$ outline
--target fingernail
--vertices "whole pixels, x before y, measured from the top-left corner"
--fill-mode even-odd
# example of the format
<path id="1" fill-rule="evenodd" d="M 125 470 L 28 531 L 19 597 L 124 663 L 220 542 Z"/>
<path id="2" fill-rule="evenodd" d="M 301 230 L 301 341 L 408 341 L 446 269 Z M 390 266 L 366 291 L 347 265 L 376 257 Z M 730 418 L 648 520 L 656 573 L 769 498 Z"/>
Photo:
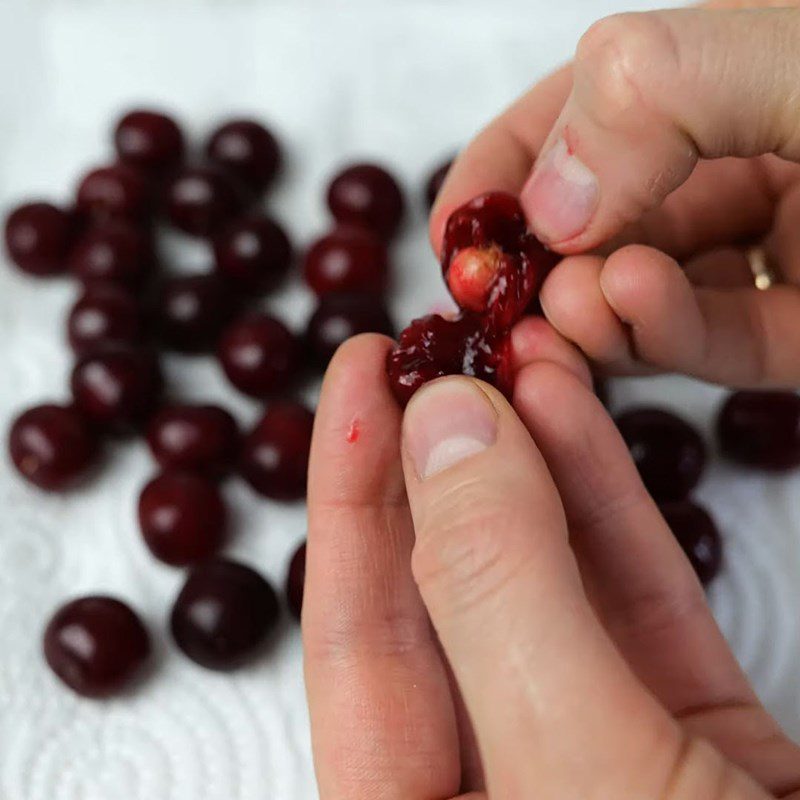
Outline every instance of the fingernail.
<path id="1" fill-rule="evenodd" d="M 414 397 L 406 410 L 403 427 L 406 448 L 410 456 L 417 474 L 423 480 L 485 450 L 494 443 L 497 433 L 497 415 L 488 398 L 473 382 L 462 379 L 452 379 L 438 382 L 420 390 Z"/>
<path id="2" fill-rule="evenodd" d="M 599 183 L 593 172 L 570 151 L 565 140 L 561 137 L 551 149 L 540 157 L 531 176 L 520 195 L 522 203 L 534 232 L 543 241 L 551 244 L 566 241 L 580 234 L 588 225 L 597 207 L 599 198 Z"/>

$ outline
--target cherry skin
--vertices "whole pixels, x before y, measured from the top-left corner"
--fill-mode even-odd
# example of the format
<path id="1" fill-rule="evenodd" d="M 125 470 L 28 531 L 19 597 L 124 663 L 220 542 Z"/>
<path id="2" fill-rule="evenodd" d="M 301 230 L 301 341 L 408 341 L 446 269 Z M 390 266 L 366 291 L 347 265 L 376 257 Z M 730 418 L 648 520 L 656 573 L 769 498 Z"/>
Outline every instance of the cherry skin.
<path id="1" fill-rule="evenodd" d="M 96 437 L 80 414 L 72 407 L 49 404 L 30 408 L 17 417 L 11 427 L 8 439 L 8 448 L 11 459 L 20 474 L 27 480 L 41 489 L 52 491 L 62 491 L 71 487 L 83 478 L 96 461 L 98 450 Z"/>
<path id="2" fill-rule="evenodd" d="M 117 153 L 121 161 L 134 167 L 156 174 L 169 170 L 181 162 L 184 151 L 184 137 L 177 123 L 170 116 L 151 110 L 137 109 L 128 112 L 117 123 L 114 133 L 114 141 Z"/>
<path id="3" fill-rule="evenodd" d="M 292 252 L 291 244 L 283 228 L 270 218 L 262 215 L 250 215 L 227 224 L 213 240 L 217 274 L 230 282 L 232 286 L 246 293 L 267 291 L 276 287 L 285 277 L 291 264 Z"/>
<path id="4" fill-rule="evenodd" d="M 173 607 L 170 624 L 174 640 L 187 657 L 200 665 L 213 670 L 227 670 L 237 667 L 253 655 L 275 629 L 279 621 L 280 609 L 276 593 L 267 581 L 250 567 L 230 560 L 213 559 L 200 564 L 192 569 Z"/>
<path id="5" fill-rule="evenodd" d="M 800 396 L 792 392 L 778 391 L 741 391 L 732 394 L 721 409 L 717 423 L 717 435 L 723 455 L 731 460 L 743 465 L 777 472 L 790 470 L 800 466 Z"/>
<path id="6" fill-rule="evenodd" d="M 215 275 L 193 275 L 172 278 L 165 281 L 157 289 L 154 306 L 154 323 L 161 342 L 168 348 L 187 353 L 212 352 L 222 331 L 235 314 L 237 303 L 227 284 Z"/>
<path id="7" fill-rule="evenodd" d="M 707 586 L 719 573 L 722 562 L 722 543 L 718 529 L 713 519 L 705 509 L 690 501 L 679 501 L 660 505 L 661 512 L 691 564 L 702 584 Z"/>
<path id="8" fill-rule="evenodd" d="M 706 449 L 700 434 L 688 423 L 671 412 L 654 408 L 640 408 L 628 411 L 617 418 L 617 426 L 629 449 L 646 488 L 657 502 L 663 502 L 683 500 L 698 483 L 706 464 Z"/>
<path id="9" fill-rule="evenodd" d="M 230 470 L 236 459 L 239 437 L 238 425 L 232 415 L 223 408 L 212 405 L 176 405 L 161 408 L 151 419 L 147 431 L 147 441 L 153 456 L 162 468 L 189 471 L 215 478 L 221 477 Z"/>
<path id="10" fill-rule="evenodd" d="M 138 674 L 150 655 L 150 641 L 147 631 L 138 616 L 129 606 L 117 599 L 105 596 L 87 596 L 73 600 L 60 608 L 51 619 L 44 633 L 44 653 L 46 661 L 55 674 L 71 689 L 81 695 L 92 698 L 105 697 L 121 690 Z"/>
<path id="11" fill-rule="evenodd" d="M 452 158 L 440 166 L 431 174 L 426 185 L 426 189 L 425 193 L 428 209 L 432 208 L 453 163 Z"/>
<path id="12" fill-rule="evenodd" d="M 71 378 L 72 393 L 76 407 L 93 425 L 109 433 L 126 434 L 140 429 L 157 405 L 162 385 L 162 377 L 157 359 L 150 352 L 140 349 L 119 347 L 89 354 L 78 361 L 73 370 Z"/>
<path id="13" fill-rule="evenodd" d="M 140 308 L 135 296 L 123 288 L 110 284 L 97 284 L 87 289 L 72 307 L 67 320 L 67 334 L 69 343 L 73 351 L 80 356 L 87 354 L 95 350 L 118 346 L 134 345 L 141 341 L 143 330 Z"/>
<path id="14" fill-rule="evenodd" d="M 185 167 L 174 176 L 165 187 L 162 201 L 168 221 L 177 228 L 191 235 L 205 237 L 212 235 L 242 210 L 245 200 L 241 187 L 230 175 L 213 166 Z"/>
<path id="15" fill-rule="evenodd" d="M 330 293 L 357 292 L 380 294 L 387 288 L 389 273 L 388 253 L 385 244 L 371 232 L 351 226 L 338 228 L 314 242 L 305 256 L 303 269 L 306 282 L 318 296 Z"/>
<path id="16" fill-rule="evenodd" d="M 265 497 L 277 500 L 290 501 L 303 498 L 305 494 L 314 415 L 301 404 L 287 401 L 272 404 L 261 419 L 243 441 L 238 470 L 252 488 Z"/>
<path id="17" fill-rule="evenodd" d="M 301 617 L 304 591 L 306 564 L 306 552 L 307 546 L 305 540 L 295 552 L 291 560 L 288 573 L 286 587 L 286 595 L 289 608 L 292 616 L 299 621 Z"/>
<path id="18" fill-rule="evenodd" d="M 278 320 L 266 314 L 251 311 L 236 320 L 222 333 L 217 350 L 218 359 L 226 375 L 232 384 L 243 393 L 256 398 L 266 398 L 284 389 L 298 375 L 300 364 L 300 350 L 296 337 Z"/>
<path id="19" fill-rule="evenodd" d="M 384 304 L 370 294 L 332 294 L 323 296 L 308 323 L 305 337 L 307 346 L 314 362 L 318 367 L 325 368 L 340 345 L 349 338 L 362 333 L 375 332 L 390 336 L 394 335 L 394 327 Z"/>
<path id="20" fill-rule="evenodd" d="M 214 131 L 206 146 L 206 154 L 209 161 L 223 168 L 235 176 L 255 193 L 261 193 L 272 182 L 280 167 L 281 156 L 278 144 L 273 135 L 262 125 L 252 120 L 240 119 L 227 122 Z"/>
<path id="21" fill-rule="evenodd" d="M 216 484 L 210 478 L 187 472 L 170 471 L 161 474 L 152 479 L 141 492 L 138 505 L 139 524 L 145 543 L 156 558 L 172 566 L 182 566 L 205 559 L 218 550 L 224 538 L 227 519 L 226 507 Z"/>
<path id="22" fill-rule="evenodd" d="M 142 173 L 129 165 L 120 163 L 92 170 L 82 179 L 77 189 L 76 204 L 78 211 L 87 216 L 102 219 L 111 217 L 139 221 L 150 211 L 152 198 L 149 183 Z"/>
<path id="23" fill-rule="evenodd" d="M 403 217 L 404 205 L 402 193 L 396 180 L 388 171 L 378 165 L 364 163 L 349 166 L 337 174 L 332 180 L 328 188 L 327 199 L 328 205 L 334 217 L 339 223 L 363 227 L 373 231 L 383 238 L 390 238 L 397 230 Z"/>
<path id="24" fill-rule="evenodd" d="M 41 277 L 59 274 L 65 271 L 68 256 L 76 231 L 75 217 L 69 212 L 45 202 L 37 202 L 20 206 L 13 210 L 7 218 L 5 226 L 5 242 L 8 255 L 11 261 L 28 274 Z"/>

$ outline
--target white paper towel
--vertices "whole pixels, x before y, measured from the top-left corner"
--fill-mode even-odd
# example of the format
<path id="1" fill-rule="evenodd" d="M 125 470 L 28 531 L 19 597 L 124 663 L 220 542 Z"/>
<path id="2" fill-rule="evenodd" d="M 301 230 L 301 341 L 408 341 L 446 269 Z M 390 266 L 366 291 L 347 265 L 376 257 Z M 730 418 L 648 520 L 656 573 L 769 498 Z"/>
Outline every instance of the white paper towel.
<path id="1" fill-rule="evenodd" d="M 412 211 L 410 224 L 394 252 L 398 291 L 394 309 L 400 323 L 446 297 L 437 268 L 426 246 L 421 189 L 427 171 L 542 73 L 569 56 L 580 33 L 596 18 L 624 7 L 613 0 L 390 2 L 128 2 L 0 0 L 0 209 L 29 194 L 65 200 L 85 166 L 108 159 L 108 125 L 119 111 L 135 101 L 172 107 L 194 133 L 203 133 L 221 115 L 250 111 L 272 123 L 288 151 L 288 170 L 267 204 L 302 244 L 327 224 L 322 201 L 323 180 L 343 159 L 375 156 L 389 163 L 404 178 Z M 114 447 L 103 475 L 84 491 L 63 497 L 43 497 L 18 481 L 4 459 L 0 470 L 0 799 L 11 800 L 301 800 L 314 796 L 298 634 L 288 622 L 272 655 L 230 677 L 201 670 L 176 653 L 165 635 L 165 616 L 182 579 L 179 572 L 155 563 L 140 542 L 134 516 L 135 498 L 152 465 L 142 444 Z M 714 460 L 698 494 L 714 511 L 726 536 L 726 570 L 710 594 L 717 617 L 764 700 L 793 734 L 800 734 L 800 478 L 746 476 Z M 147 618 L 158 646 L 157 662 L 148 680 L 127 696 L 103 703 L 78 700 L 55 681 L 40 658 L 40 632 L 51 610 L 66 598 L 92 590 L 126 597 Z M 35 401 L 65 398 L 70 359 L 63 342 L 63 316 L 75 290 L 66 282 L 33 282 L 0 265 L 0 425 L 4 430 L 14 413 Z M 289 555 L 304 532 L 304 508 L 264 502 L 236 481 L 225 487 L 238 524 L 229 553 L 257 566 L 281 584 Z M 618 385 L 617 401 L 652 400 L 677 408 L 708 432 L 721 392 L 676 378 Z M 229 390 L 211 360 L 170 358 L 168 375 L 183 396 L 221 400 L 249 422 L 258 408 Z M 301 326 L 311 302 L 297 283 L 269 302 L 293 325 Z M 175 260 L 196 267 L 208 259 L 202 247 L 170 243 Z"/>

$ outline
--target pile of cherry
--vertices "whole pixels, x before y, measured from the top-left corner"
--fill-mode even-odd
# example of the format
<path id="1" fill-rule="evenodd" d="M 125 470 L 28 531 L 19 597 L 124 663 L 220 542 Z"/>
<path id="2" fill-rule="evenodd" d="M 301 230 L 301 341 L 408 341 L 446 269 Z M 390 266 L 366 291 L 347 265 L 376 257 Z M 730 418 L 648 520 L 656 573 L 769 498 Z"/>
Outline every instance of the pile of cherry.
<path id="1" fill-rule="evenodd" d="M 336 227 L 312 244 L 303 258 L 303 274 L 319 301 L 303 335 L 295 335 L 281 320 L 253 308 L 256 302 L 279 286 L 292 267 L 292 247 L 284 228 L 257 206 L 279 171 L 282 153 L 274 136 L 257 121 L 240 119 L 224 123 L 207 138 L 200 157 L 187 158 L 186 139 L 174 119 L 152 110 L 132 110 L 114 128 L 115 161 L 83 176 L 70 208 L 35 201 L 14 209 L 5 223 L 7 256 L 24 272 L 39 277 L 69 274 L 82 289 L 66 320 L 67 338 L 76 358 L 70 381 L 71 404 L 43 404 L 23 412 L 9 430 L 9 455 L 22 477 L 43 490 L 67 491 L 95 471 L 105 439 L 143 435 L 161 471 L 141 491 L 137 513 L 144 542 L 159 561 L 191 569 L 171 611 L 171 633 L 178 646 L 189 658 L 210 669 L 230 669 L 249 659 L 276 628 L 280 612 L 276 592 L 260 574 L 247 565 L 216 557 L 225 540 L 227 511 L 218 482 L 236 472 L 258 493 L 275 501 L 303 499 L 314 413 L 290 397 L 294 387 L 311 374 L 321 372 L 342 340 L 365 331 L 393 333 L 384 298 L 389 276 L 388 244 L 401 223 L 405 203 L 395 178 L 376 164 L 355 164 L 338 173 L 328 187 L 327 200 Z M 150 654 L 149 635 L 135 611 L 112 597 L 92 596 L 75 599 L 56 612 L 45 631 L 44 652 L 50 666 L 74 691 L 87 696 L 107 695 L 125 685 Z M 193 405 L 167 400 L 158 354 L 161 350 L 214 354 L 233 387 L 268 406 L 259 422 L 244 435 L 230 412 L 216 405 Z M 206 274 L 172 275 L 158 259 L 157 235 L 163 223 L 211 244 L 214 268 Z M 289 609 L 299 617 L 305 568 L 304 544 L 291 560 L 286 590 Z M 445 170 L 432 177 L 429 192 L 435 195 Z"/>

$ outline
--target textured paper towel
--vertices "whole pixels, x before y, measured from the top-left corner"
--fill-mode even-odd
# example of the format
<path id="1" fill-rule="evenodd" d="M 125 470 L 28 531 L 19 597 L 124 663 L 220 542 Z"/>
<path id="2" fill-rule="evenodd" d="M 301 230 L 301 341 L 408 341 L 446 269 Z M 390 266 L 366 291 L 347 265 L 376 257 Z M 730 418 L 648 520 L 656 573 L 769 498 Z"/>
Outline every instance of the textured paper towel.
<path id="1" fill-rule="evenodd" d="M 394 251 L 398 291 L 394 311 L 401 322 L 445 298 L 439 274 L 425 242 L 420 184 L 430 168 L 538 76 L 566 57 L 592 19 L 623 7 L 611 0 L 496 2 L 242 3 L 228 2 L 0 2 L 0 207 L 28 193 L 65 199 L 83 167 L 107 157 L 107 125 L 117 111 L 134 101 L 158 102 L 173 108 L 198 133 L 221 114 L 250 110 L 271 121 L 288 149 L 288 171 L 267 204 L 301 243 L 325 227 L 321 183 L 339 161 L 350 156 L 379 157 L 404 177 L 413 211 L 411 224 Z M 303 800 L 314 796 L 297 633 L 287 622 L 272 656 L 231 677 L 204 672 L 175 653 L 164 635 L 166 612 L 181 580 L 177 572 L 153 562 L 139 541 L 134 518 L 135 495 L 152 467 L 143 446 L 134 443 L 113 449 L 102 477 L 84 491 L 64 497 L 42 497 L 15 479 L 5 459 L 0 464 L 0 792 L 1 800 Z M 714 509 L 727 539 L 727 568 L 710 595 L 716 615 L 764 699 L 791 731 L 800 736 L 800 591 L 800 478 L 747 477 L 715 461 L 698 494 Z M 133 693 L 105 704 L 77 700 L 53 680 L 39 657 L 41 628 L 53 607 L 69 596 L 88 591 L 110 592 L 126 598 L 145 615 L 160 649 L 152 676 Z M 36 400 L 64 398 L 70 359 L 62 343 L 62 316 L 74 293 L 68 284 L 28 282 L 0 264 L 0 425 L 4 430 L 13 413 Z M 288 556 L 304 532 L 304 508 L 258 501 L 242 484 L 226 486 L 238 525 L 229 553 L 261 567 L 275 582 L 282 582 Z M 618 402 L 652 399 L 677 408 L 708 432 L 721 392 L 674 378 L 619 386 Z M 228 390 L 211 361 L 172 358 L 168 374 L 185 396 L 223 400 L 248 422 L 258 409 Z M 292 325 L 301 325 L 311 301 L 296 284 L 274 302 Z M 173 246 L 174 258 L 195 269 L 208 258 L 202 248 Z"/>

